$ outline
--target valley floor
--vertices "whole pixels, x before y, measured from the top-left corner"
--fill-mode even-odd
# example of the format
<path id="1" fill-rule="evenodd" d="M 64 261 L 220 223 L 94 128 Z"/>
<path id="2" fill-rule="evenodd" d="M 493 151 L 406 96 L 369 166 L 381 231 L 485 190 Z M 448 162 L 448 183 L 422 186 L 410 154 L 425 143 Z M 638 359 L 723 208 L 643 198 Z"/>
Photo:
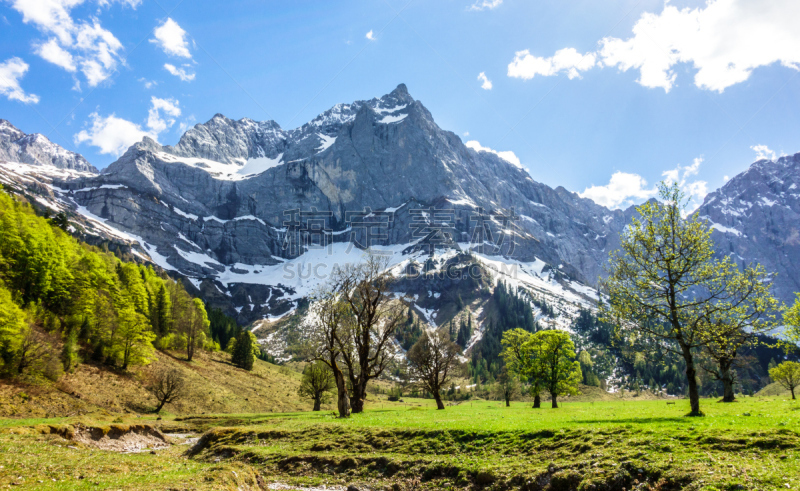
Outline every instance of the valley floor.
<path id="1" fill-rule="evenodd" d="M 783 396 L 753 397 L 726 405 L 706 398 L 701 402 L 705 417 L 687 418 L 688 402 L 659 400 L 567 402 L 555 411 L 546 406 L 535 411 L 526 403 L 512 403 L 511 408 L 494 401 L 465 402 L 437 412 L 431 401 L 406 399 L 402 405 L 373 398 L 365 413 L 340 421 L 332 413 L 208 414 L 151 420 L 133 415 L 43 419 L 0 419 L 0 488 L 29 489 L 329 489 L 506 489 L 553 490 L 690 489 L 717 490 L 760 489 L 800 489 L 800 404 Z M 113 446 L 111 439 L 126 435 L 129 447 Z M 140 451 L 127 454 L 103 449 L 113 448 Z"/>

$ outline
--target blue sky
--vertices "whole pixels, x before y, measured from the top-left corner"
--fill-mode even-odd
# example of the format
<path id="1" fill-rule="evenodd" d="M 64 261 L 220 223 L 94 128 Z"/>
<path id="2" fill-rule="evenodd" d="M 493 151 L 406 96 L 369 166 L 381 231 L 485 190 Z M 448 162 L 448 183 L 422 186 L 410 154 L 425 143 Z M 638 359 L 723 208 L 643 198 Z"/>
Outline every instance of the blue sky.
<path id="1" fill-rule="evenodd" d="M 286 129 L 297 127 L 335 104 L 384 95 L 401 82 L 431 111 L 439 125 L 485 147 L 513 153 L 538 181 L 576 191 L 609 206 L 623 206 L 646 199 L 661 178 L 677 179 L 696 200 L 751 164 L 758 155 L 770 157 L 800 152 L 800 35 L 794 25 L 800 14 L 797 0 L 620 1 L 435 0 L 275 1 L 135 0 L 0 0 L 0 115 L 27 133 L 40 132 L 103 169 L 143 134 L 154 136 L 163 144 L 175 144 L 185 128 L 220 113 L 232 118 L 273 119 Z"/>

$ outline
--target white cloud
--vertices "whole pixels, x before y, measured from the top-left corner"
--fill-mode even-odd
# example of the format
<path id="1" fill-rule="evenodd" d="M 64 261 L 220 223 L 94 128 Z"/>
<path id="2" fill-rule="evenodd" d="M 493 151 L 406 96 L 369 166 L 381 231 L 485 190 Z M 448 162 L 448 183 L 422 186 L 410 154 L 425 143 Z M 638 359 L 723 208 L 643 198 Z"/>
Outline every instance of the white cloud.
<path id="1" fill-rule="evenodd" d="M 647 182 L 641 175 L 617 171 L 611 177 L 609 184 L 602 186 L 592 186 L 587 188 L 579 196 L 591 199 L 601 205 L 612 209 L 619 208 L 626 208 L 632 205 L 636 205 L 658 194 L 657 186 L 649 187 Z M 688 166 L 677 165 L 676 168 L 662 172 L 663 180 L 668 184 L 677 183 L 688 199 L 687 212 L 691 212 L 701 205 L 704 198 L 708 193 L 707 182 L 689 178 L 698 175 L 700 166 L 703 162 L 703 158 L 695 158 L 692 164 Z"/>
<path id="2" fill-rule="evenodd" d="M 490 90 L 494 87 L 492 83 L 485 74 L 485 72 L 481 72 L 478 76 L 478 80 L 482 82 L 481 87 L 482 89 L 486 90 Z"/>
<path id="3" fill-rule="evenodd" d="M 617 171 L 612 175 L 608 184 L 604 186 L 592 186 L 585 189 L 583 193 L 579 193 L 581 197 L 590 199 L 601 205 L 611 209 L 624 208 L 644 201 L 654 196 L 658 190 L 655 187 L 651 188 L 647 188 L 647 181 L 639 175 Z"/>
<path id="4" fill-rule="evenodd" d="M 105 7 L 117 2 L 135 9 L 140 3 L 141 5 L 141 0 L 98 0 L 98 5 Z"/>
<path id="5" fill-rule="evenodd" d="M 183 81 L 191 81 L 195 79 L 196 74 L 188 72 L 185 68 L 178 68 L 171 64 L 167 63 L 163 66 L 167 71 L 173 75 L 179 77 Z"/>
<path id="6" fill-rule="evenodd" d="M 516 166 L 516 167 L 523 168 L 520 160 L 513 151 L 497 151 L 487 147 L 483 147 L 478 141 L 472 140 L 465 143 L 466 146 L 478 152 L 486 152 L 494 154 L 504 160 Z"/>
<path id="7" fill-rule="evenodd" d="M 194 115 L 190 115 L 183 121 L 179 123 L 179 129 L 180 133 L 184 133 L 193 125 L 196 120 L 195 116 Z"/>
<path id="8" fill-rule="evenodd" d="M 682 166 L 678 164 L 675 169 L 664 171 L 662 175 L 668 184 L 677 183 L 682 191 L 684 192 L 688 202 L 686 211 L 690 213 L 699 207 L 708 193 L 707 181 L 697 180 L 689 180 L 690 177 L 695 176 L 699 173 L 699 168 L 703 161 L 702 156 L 694 159 L 693 163 L 688 166 Z"/>
<path id="9" fill-rule="evenodd" d="M 726 182 L 730 180 L 730 177 L 728 175 L 724 175 L 726 176 L 723 176 L 723 181 Z"/>
<path id="10" fill-rule="evenodd" d="M 677 77 L 674 67 L 681 63 L 691 64 L 695 70 L 694 83 L 699 88 L 721 92 L 733 85 L 747 80 L 754 69 L 776 63 L 800 71 L 800 32 L 796 25 L 796 19 L 800 18 L 800 3 L 796 0 L 767 0 L 758 2 L 750 0 L 708 0 L 703 7 L 678 9 L 667 2 L 660 14 L 644 13 L 634 25 L 631 38 L 623 39 L 608 37 L 599 41 L 598 66 L 616 67 L 623 72 L 633 68 L 639 71 L 638 83 L 649 88 L 662 88 L 667 92 L 675 85 Z M 520 70 L 520 78 L 531 78 L 534 74 L 555 75 L 560 71 L 540 67 L 546 59 L 531 56 L 526 70 Z M 520 57 L 520 51 L 509 67 L 509 76 L 515 76 L 511 68 L 517 64 Z"/>
<path id="11" fill-rule="evenodd" d="M 181 112 L 178 101 L 174 99 L 163 99 L 153 96 L 151 99 L 151 107 L 148 113 L 147 127 L 155 134 L 160 133 L 173 126 L 176 118 L 180 116 Z"/>
<path id="12" fill-rule="evenodd" d="M 469 10 L 477 11 L 486 10 L 491 10 L 496 8 L 500 6 L 503 2 L 503 0 L 477 0 L 476 3 L 471 6 Z"/>
<path id="13" fill-rule="evenodd" d="M 151 97 L 151 107 L 149 111 L 145 129 L 139 124 L 117 117 L 113 114 L 103 117 L 95 112 L 90 115 L 92 122 L 91 128 L 80 131 L 74 137 L 76 144 L 87 142 L 91 145 L 99 148 L 100 153 L 118 156 L 125 152 L 130 146 L 142 140 L 146 136 L 157 141 L 158 134 L 173 126 L 177 118 L 181 113 L 178 100 L 172 99 L 162 99 L 155 97 Z"/>
<path id="14" fill-rule="evenodd" d="M 74 61 L 73 56 L 59 45 L 57 39 L 52 38 L 45 43 L 36 46 L 35 51 L 37 55 L 50 62 L 70 72 L 75 72 L 77 68 Z"/>
<path id="15" fill-rule="evenodd" d="M 113 114 L 103 118 L 98 113 L 93 113 L 89 116 L 92 120 L 92 127 L 88 130 L 81 130 L 74 138 L 76 144 L 87 142 L 91 145 L 99 148 L 100 153 L 118 156 L 125 152 L 130 146 L 139 141 L 145 136 L 154 137 L 154 135 L 144 130 L 137 124 L 117 117 Z"/>
<path id="16" fill-rule="evenodd" d="M 774 161 L 777 157 L 775 152 L 770 149 L 765 145 L 755 145 L 750 147 L 753 151 L 754 150 L 757 154 L 756 160 L 762 160 L 764 159 Z"/>
<path id="17" fill-rule="evenodd" d="M 42 32 L 52 37 L 43 43 L 39 42 L 34 44 L 35 52 L 44 59 L 70 72 L 75 72 L 79 66 L 90 86 L 95 86 L 110 77 L 122 60 L 119 54 L 123 46 L 112 33 L 102 27 L 96 18 L 86 21 L 76 21 L 71 17 L 70 10 L 76 6 L 82 4 L 85 0 L 11 0 L 13 8 L 22 14 L 23 22 L 33 24 Z M 141 0 L 118 0 L 123 4 L 135 7 Z M 109 0 L 104 0 L 99 3 L 104 6 L 110 4 Z"/>
<path id="18" fill-rule="evenodd" d="M 149 89 L 153 87 L 158 85 L 158 82 L 153 80 L 147 80 L 146 78 L 142 77 L 137 80 L 140 82 L 144 85 L 145 89 Z"/>
<path id="19" fill-rule="evenodd" d="M 467 137 L 471 134 L 467 131 L 463 133 L 463 136 Z"/>
<path id="20" fill-rule="evenodd" d="M 154 30 L 155 39 L 149 40 L 153 43 L 157 44 L 163 49 L 166 54 L 173 56 L 191 59 L 192 56 L 189 50 L 188 43 L 186 36 L 186 31 L 181 28 L 174 20 L 168 17 L 165 22 Z"/>
<path id="21" fill-rule="evenodd" d="M 25 103 L 38 103 L 40 98 L 36 95 L 26 93 L 21 87 L 19 81 L 27 71 L 30 66 L 21 59 L 17 57 L 13 57 L 0 64 L 0 94 L 5 96 L 10 100 L 16 100 Z"/>
<path id="22" fill-rule="evenodd" d="M 369 30 L 371 31 L 367 32 L 365 38 L 371 41 L 377 40 L 376 39 L 376 37 L 374 35 L 373 30 Z"/>
<path id="23" fill-rule="evenodd" d="M 596 65 L 596 57 L 594 53 L 581 54 L 573 48 L 565 48 L 556 52 L 553 57 L 547 58 L 532 56 L 528 49 L 517 52 L 514 59 L 508 66 L 508 76 L 527 80 L 533 78 L 537 75 L 546 76 L 551 76 L 565 71 L 570 79 L 580 78 L 580 72 L 588 70 Z"/>

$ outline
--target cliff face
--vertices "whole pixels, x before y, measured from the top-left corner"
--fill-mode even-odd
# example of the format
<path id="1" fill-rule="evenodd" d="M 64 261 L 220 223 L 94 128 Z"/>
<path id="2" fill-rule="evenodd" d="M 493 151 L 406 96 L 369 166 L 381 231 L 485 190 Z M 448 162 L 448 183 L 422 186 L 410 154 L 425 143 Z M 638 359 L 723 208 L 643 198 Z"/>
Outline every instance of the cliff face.
<path id="1" fill-rule="evenodd" d="M 774 295 L 788 303 L 793 302 L 796 292 L 800 292 L 800 153 L 790 156 L 784 156 L 774 161 L 762 160 L 756 162 L 746 171 L 729 180 L 723 187 L 708 195 L 697 212 L 701 217 L 706 218 L 713 229 L 712 236 L 717 246 L 717 253 L 728 255 L 739 265 L 760 264 L 769 272 L 777 273 L 773 279 Z"/>
<path id="2" fill-rule="evenodd" d="M 52 142 L 41 134 L 26 134 L 15 127 L 6 120 L 0 119 L 0 160 L 39 166 L 53 166 L 60 169 L 97 173 L 97 169 L 93 166 L 81 155 L 67 150 Z"/>
<path id="3" fill-rule="evenodd" d="M 269 267 L 299 255 L 303 250 L 291 245 L 293 210 L 318 213 L 327 232 L 325 240 L 387 246 L 409 244 L 421 238 L 419 223 L 426 220 L 442 227 L 452 244 L 478 240 L 494 254 L 503 254 L 523 262 L 543 261 L 578 281 L 595 282 L 625 220 L 622 211 L 611 211 L 562 188 L 554 189 L 534 181 L 525 169 L 490 152 L 468 149 L 457 135 L 439 128 L 429 111 L 401 85 L 380 99 L 337 105 L 301 127 L 287 132 L 274 122 L 234 121 L 219 115 L 189 130 L 174 147 L 162 146 L 148 139 L 136 144 L 98 176 L 59 182 L 70 200 L 113 227 L 141 238 L 145 250 L 156 262 L 196 279 L 218 280 L 217 288 L 227 294 L 229 285 L 247 281 L 236 277 L 245 265 Z M 379 220 L 385 220 L 385 238 L 375 239 L 360 225 L 373 212 L 379 212 Z"/>
<path id="4" fill-rule="evenodd" d="M 431 245 L 449 251 L 471 249 L 481 253 L 485 263 L 514 264 L 543 281 L 560 281 L 586 291 L 601 277 L 609 252 L 618 247 L 619 235 L 636 210 L 609 210 L 560 187 L 554 189 L 535 181 L 524 168 L 491 152 L 467 147 L 458 136 L 439 127 L 428 110 L 401 85 L 382 98 L 337 105 L 297 129 L 284 130 L 274 121 L 231 120 L 219 114 L 187 131 L 173 148 L 145 138 L 98 175 L 83 158 L 54 145 L 39 135 L 25 135 L 5 121 L 0 126 L 0 157 L 23 164 L 0 164 L 0 181 L 26 187 L 54 208 L 72 211 L 87 232 L 130 244 L 135 253 L 188 278 L 207 299 L 244 323 L 285 313 L 325 278 L 307 272 L 314 268 L 354 260 L 362 247 L 373 246 L 393 255 L 393 264 L 421 261 Z M 789 303 L 800 288 L 800 209 L 798 185 L 798 155 L 771 162 L 762 160 L 709 196 L 697 213 L 710 220 L 718 250 L 745 264 L 756 262 L 777 273 L 776 294 Z M 22 145 L 27 138 L 40 143 Z"/>

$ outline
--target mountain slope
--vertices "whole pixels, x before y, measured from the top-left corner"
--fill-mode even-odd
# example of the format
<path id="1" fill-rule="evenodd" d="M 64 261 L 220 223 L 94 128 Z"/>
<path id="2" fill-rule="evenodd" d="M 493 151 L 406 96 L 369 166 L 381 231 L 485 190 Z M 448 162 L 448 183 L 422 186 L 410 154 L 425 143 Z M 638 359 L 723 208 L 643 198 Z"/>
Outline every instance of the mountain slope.
<path id="1" fill-rule="evenodd" d="M 60 169 L 97 173 L 97 169 L 88 162 L 83 156 L 67 150 L 52 142 L 41 134 L 26 134 L 4 119 L 0 119 L 0 161 L 5 160 L 11 162 L 16 162 L 38 166 L 53 166 Z"/>
<path id="2" fill-rule="evenodd" d="M 65 191 L 62 198 L 101 221 L 141 241 L 141 254 L 148 254 L 158 264 L 191 277 L 206 295 L 237 312 L 241 322 L 248 322 L 285 308 L 268 304 L 277 294 L 295 295 L 284 279 L 253 273 L 275 267 L 305 251 L 292 242 L 291 210 L 329 212 L 321 221 L 331 242 L 366 242 L 363 220 L 372 211 L 385 211 L 386 237 L 373 243 L 381 246 L 406 245 L 423 237 L 414 234 L 424 208 L 446 209 L 445 218 L 427 217 L 443 227 L 453 242 L 475 242 L 475 232 L 490 231 L 484 252 L 509 256 L 524 263 L 544 261 L 576 280 L 590 283 L 598 277 L 609 250 L 613 247 L 624 220 L 622 211 L 611 211 L 562 188 L 552 189 L 533 180 L 524 169 L 489 152 L 467 148 L 457 135 L 439 128 L 426 108 L 401 85 L 383 98 L 338 105 L 299 128 L 284 132 L 275 122 L 233 121 L 220 115 L 188 131 L 174 148 L 147 139 L 135 145 L 99 175 L 63 181 L 55 186 Z M 518 216 L 512 228 L 497 214 L 513 211 Z M 491 216 L 482 220 L 475 216 L 480 209 Z M 361 212 L 361 218 L 351 219 L 352 212 Z M 248 302 L 228 300 L 238 295 Z M 499 234 L 514 238 L 502 241 Z"/>
<path id="3" fill-rule="evenodd" d="M 275 121 L 231 120 L 219 114 L 187 131 L 175 146 L 163 146 L 145 137 L 100 174 L 22 163 L 0 163 L 0 181 L 26 189 L 42 205 L 70 211 L 84 232 L 127 244 L 133 253 L 189 278 L 205 299 L 245 324 L 286 314 L 317 285 L 335 263 L 356 261 L 367 243 L 393 255 L 392 265 L 423 263 L 432 244 L 444 251 L 472 250 L 486 267 L 517 267 L 533 273 L 527 282 L 560 285 L 548 294 L 588 299 L 607 259 L 635 209 L 611 211 L 560 187 L 554 189 L 535 181 L 525 170 L 491 152 L 469 149 L 458 136 L 439 127 L 428 110 L 401 85 L 383 97 L 334 106 L 299 128 L 284 131 Z M 757 262 L 778 273 L 775 283 L 777 296 L 789 302 L 800 287 L 797 185 L 800 174 L 796 156 L 758 163 L 709 196 L 697 213 L 710 219 L 717 248 L 745 263 Z M 7 141 L 18 141 L 23 134 L 6 123 Z M 369 224 L 379 224 L 382 237 L 370 236 Z M 504 281 L 515 278 L 504 270 Z"/>
<path id="4" fill-rule="evenodd" d="M 697 212 L 699 216 L 708 219 L 713 231 L 712 236 L 720 254 L 728 254 L 739 265 L 760 264 L 769 272 L 775 272 L 773 293 L 782 300 L 788 302 L 793 301 L 795 292 L 800 292 L 800 153 L 790 156 L 784 156 L 774 161 L 760 160 L 751 165 L 749 169 L 728 181 L 723 187 L 708 195 Z"/>

